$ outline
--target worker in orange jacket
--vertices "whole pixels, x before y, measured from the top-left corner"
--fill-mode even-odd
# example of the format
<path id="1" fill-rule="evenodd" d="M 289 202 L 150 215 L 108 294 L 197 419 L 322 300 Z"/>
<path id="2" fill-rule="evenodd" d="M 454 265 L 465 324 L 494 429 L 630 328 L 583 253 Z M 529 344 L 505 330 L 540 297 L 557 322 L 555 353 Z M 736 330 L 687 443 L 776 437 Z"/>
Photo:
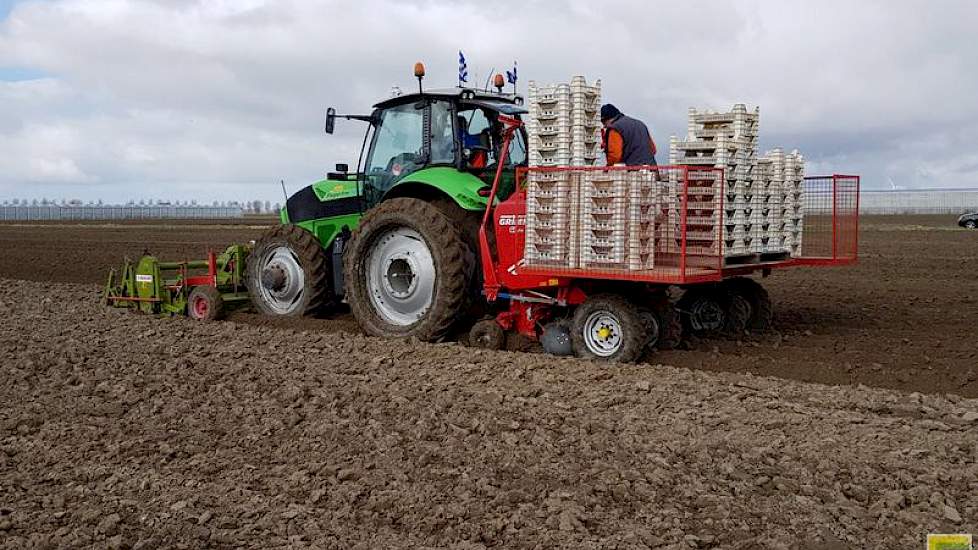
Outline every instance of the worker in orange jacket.
<path id="1" fill-rule="evenodd" d="M 623 115 L 613 104 L 604 104 L 600 110 L 600 117 L 603 125 L 602 136 L 602 142 L 606 155 L 606 165 L 624 164 L 630 166 L 647 165 L 656 165 L 655 155 L 657 151 L 655 143 L 646 125 L 639 120 Z"/>

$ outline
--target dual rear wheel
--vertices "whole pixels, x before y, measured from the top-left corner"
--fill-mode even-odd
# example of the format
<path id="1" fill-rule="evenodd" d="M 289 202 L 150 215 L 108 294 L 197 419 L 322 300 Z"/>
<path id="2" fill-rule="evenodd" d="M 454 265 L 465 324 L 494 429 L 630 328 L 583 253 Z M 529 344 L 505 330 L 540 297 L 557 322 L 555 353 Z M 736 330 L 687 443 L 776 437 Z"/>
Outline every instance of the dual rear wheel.
<path id="1" fill-rule="evenodd" d="M 767 291 L 758 283 L 752 279 L 741 277 L 734 277 L 713 285 L 698 285 L 687 289 L 676 305 L 681 315 L 683 330 L 688 334 L 700 336 L 710 336 L 719 334 L 736 335 L 749 331 L 764 331 L 771 327 L 773 320 L 773 307 Z"/>

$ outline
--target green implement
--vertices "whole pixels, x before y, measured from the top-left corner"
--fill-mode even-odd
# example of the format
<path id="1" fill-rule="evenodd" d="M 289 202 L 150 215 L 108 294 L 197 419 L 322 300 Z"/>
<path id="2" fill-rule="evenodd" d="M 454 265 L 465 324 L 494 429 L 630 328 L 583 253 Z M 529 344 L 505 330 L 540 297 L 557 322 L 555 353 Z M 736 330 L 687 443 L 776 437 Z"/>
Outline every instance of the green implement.
<path id="1" fill-rule="evenodd" d="M 197 320 L 212 320 L 221 318 L 227 307 L 246 303 L 250 299 L 245 282 L 245 262 L 252 249 L 251 245 L 231 245 L 221 254 L 209 253 L 208 259 L 182 262 L 163 262 L 148 253 L 135 262 L 127 258 L 119 271 L 111 269 L 103 293 L 103 303 L 109 306 L 132 309 L 143 313 L 162 315 L 186 315 Z"/>

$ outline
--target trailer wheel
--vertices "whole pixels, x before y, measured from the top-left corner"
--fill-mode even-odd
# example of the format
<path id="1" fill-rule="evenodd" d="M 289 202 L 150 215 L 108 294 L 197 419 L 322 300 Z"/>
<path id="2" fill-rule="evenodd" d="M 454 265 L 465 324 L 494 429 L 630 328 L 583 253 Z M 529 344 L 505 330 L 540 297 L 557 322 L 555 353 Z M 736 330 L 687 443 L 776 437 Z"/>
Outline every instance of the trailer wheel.
<path id="1" fill-rule="evenodd" d="M 625 362 L 633 362 L 640 358 L 648 342 L 647 324 L 638 306 L 621 296 L 614 294 L 599 294 L 590 297 L 577 307 L 573 318 L 572 339 L 574 350 L 580 357 L 610 361 Z"/>
<path id="2" fill-rule="evenodd" d="M 559 319 L 546 324 L 543 328 L 540 338 L 540 343 L 546 352 L 558 356 L 568 356 L 573 355 L 573 346 L 571 333 L 573 329 L 572 324 L 568 319 Z"/>
<path id="3" fill-rule="evenodd" d="M 769 330 L 773 324 L 773 304 L 767 291 L 763 286 L 753 279 L 742 277 L 736 277 L 723 281 L 730 291 L 744 297 L 750 305 L 750 316 L 746 327 L 753 331 L 762 331 Z"/>
<path id="4" fill-rule="evenodd" d="M 724 328 L 725 320 L 725 302 L 722 291 L 714 285 L 699 285 L 687 289 L 676 305 L 680 312 L 683 332 L 700 336 L 715 334 Z"/>
<path id="5" fill-rule="evenodd" d="M 654 315 L 657 328 L 657 332 L 649 339 L 649 346 L 661 350 L 669 350 L 677 348 L 681 342 L 683 329 L 679 314 L 667 295 L 663 294 L 654 297 L 648 309 L 649 314 Z"/>
<path id="6" fill-rule="evenodd" d="M 450 217 L 429 202 L 413 198 L 392 198 L 374 207 L 364 215 L 344 251 L 344 272 L 347 289 L 346 298 L 360 327 L 370 335 L 388 337 L 413 337 L 430 342 L 442 340 L 464 316 L 472 297 L 469 291 L 474 262 L 470 251 Z"/>
<path id="7" fill-rule="evenodd" d="M 211 286 L 198 286 L 193 288 L 188 297 L 187 306 L 187 316 L 196 320 L 207 321 L 218 320 L 222 318 L 224 312 L 222 296 L 216 288 Z"/>
<path id="8" fill-rule="evenodd" d="M 471 346 L 485 349 L 496 350 L 502 349 L 505 344 L 505 334 L 502 328 L 494 319 L 483 319 L 474 324 L 469 333 L 469 342 Z"/>
<path id="9" fill-rule="evenodd" d="M 333 295 L 330 283 L 330 264 L 319 240 L 311 232 L 292 224 L 286 224 L 269 229 L 259 239 L 247 259 L 247 284 L 252 303 L 260 313 L 267 315 L 295 317 L 319 313 L 333 302 Z"/>
<path id="10" fill-rule="evenodd" d="M 752 309 L 750 304 L 746 298 L 737 292 L 731 292 L 726 297 L 725 304 L 723 330 L 726 335 L 731 336 L 740 336 L 747 330 L 752 314 Z"/>

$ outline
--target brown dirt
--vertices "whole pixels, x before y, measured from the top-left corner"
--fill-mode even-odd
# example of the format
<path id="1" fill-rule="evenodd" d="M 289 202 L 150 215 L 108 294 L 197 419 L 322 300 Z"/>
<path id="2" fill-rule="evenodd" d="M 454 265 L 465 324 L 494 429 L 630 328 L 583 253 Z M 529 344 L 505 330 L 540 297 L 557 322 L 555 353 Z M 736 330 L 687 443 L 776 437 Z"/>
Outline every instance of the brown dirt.
<path id="1" fill-rule="evenodd" d="M 480 351 L 453 344 L 429 345 L 336 332 L 328 333 L 141 316 L 100 307 L 95 286 L 2 280 L 0 288 L 0 490 L 0 547 L 5 548 L 516 548 L 721 548 L 726 549 L 919 548 L 927 532 L 975 532 L 978 522 L 978 400 L 848 386 L 826 386 L 769 378 L 650 365 L 610 366 L 537 354 Z"/>
<path id="2" fill-rule="evenodd" d="M 738 339 L 700 341 L 687 350 L 661 353 L 647 360 L 700 370 L 744 372 L 831 384 L 860 384 L 911 391 L 978 396 L 978 353 L 973 322 L 978 301 L 978 233 L 957 229 L 952 218 L 940 216 L 909 216 L 901 217 L 866 217 L 861 220 L 861 256 L 859 266 L 833 269 L 800 269 L 778 272 L 763 281 L 775 304 L 775 332 Z M 146 225 L 109 226 L 77 225 L 34 226 L 0 225 L 0 277 L 47 281 L 102 283 L 109 267 L 120 263 L 124 255 L 137 256 L 146 248 L 166 259 L 202 258 L 207 249 L 258 238 L 262 225 L 237 226 L 154 222 Z M 347 313 L 327 319 L 274 320 L 239 312 L 233 319 L 262 326 L 323 331 L 356 331 L 356 324 Z"/>

